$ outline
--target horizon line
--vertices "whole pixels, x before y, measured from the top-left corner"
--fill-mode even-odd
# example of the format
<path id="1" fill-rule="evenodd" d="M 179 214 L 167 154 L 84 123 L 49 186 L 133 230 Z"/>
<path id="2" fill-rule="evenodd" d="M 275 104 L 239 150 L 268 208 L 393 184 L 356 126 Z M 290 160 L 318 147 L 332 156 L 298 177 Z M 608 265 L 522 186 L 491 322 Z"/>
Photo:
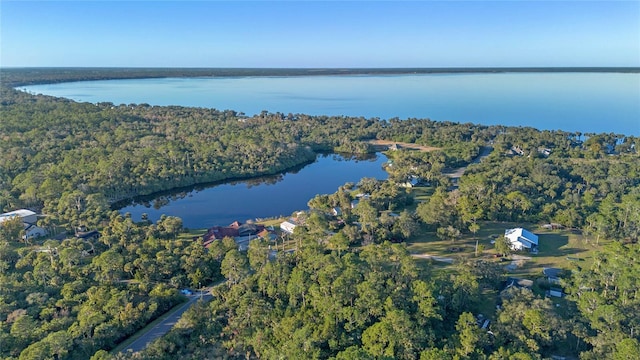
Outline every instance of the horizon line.
<path id="1" fill-rule="evenodd" d="M 436 66 L 424 67 L 420 66 L 382 67 L 247 67 L 205 66 L 4 66 L 0 65 L 0 69 L 28 69 L 32 68 L 43 69 L 245 69 L 284 70 L 292 69 L 295 70 L 364 70 L 373 69 L 371 70 L 386 69 L 392 70 L 415 69 L 435 70 L 444 69 L 557 69 L 570 69 L 574 68 L 579 69 L 597 69 L 601 68 L 612 69 L 640 69 L 640 66 Z"/>

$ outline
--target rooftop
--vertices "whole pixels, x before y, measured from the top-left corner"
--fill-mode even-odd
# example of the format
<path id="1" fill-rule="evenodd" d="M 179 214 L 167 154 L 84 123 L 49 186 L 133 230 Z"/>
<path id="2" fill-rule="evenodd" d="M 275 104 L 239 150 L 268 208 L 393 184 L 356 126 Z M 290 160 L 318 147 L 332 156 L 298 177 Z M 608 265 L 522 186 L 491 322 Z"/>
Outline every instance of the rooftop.
<path id="1" fill-rule="evenodd" d="M 17 217 L 23 218 L 31 216 L 36 215 L 36 213 L 30 210 L 24 209 L 20 209 L 14 211 L 0 214 L 0 223 L 12 218 Z"/>
<path id="2" fill-rule="evenodd" d="M 209 228 L 208 232 L 203 236 L 204 242 L 207 243 L 213 240 L 219 240 L 228 237 L 237 238 L 235 237 L 244 236 L 255 235 L 259 233 L 265 229 L 264 225 L 254 224 L 243 224 L 237 221 L 225 227 L 220 226 L 216 226 Z"/>
<path id="3" fill-rule="evenodd" d="M 30 210 L 26 209 L 21 209 L 13 211 L 1 214 L 0 213 L 0 217 L 5 216 L 27 216 L 36 215 L 36 213 Z"/>

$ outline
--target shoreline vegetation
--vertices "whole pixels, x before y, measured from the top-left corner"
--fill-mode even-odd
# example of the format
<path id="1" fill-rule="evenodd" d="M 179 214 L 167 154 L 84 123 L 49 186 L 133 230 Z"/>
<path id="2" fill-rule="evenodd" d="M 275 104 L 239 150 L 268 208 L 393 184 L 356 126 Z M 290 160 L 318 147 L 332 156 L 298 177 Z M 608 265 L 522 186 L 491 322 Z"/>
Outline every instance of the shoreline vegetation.
<path id="1" fill-rule="evenodd" d="M 151 106 L 146 104 L 78 103 L 71 100 L 42 95 L 33 95 L 2 86 L 2 104 L 25 109 L 20 111 L 22 118 L 11 121 L 12 115 L 7 113 L 7 131 L 20 131 L 13 139 L 24 147 L 25 134 L 52 140 L 38 146 L 54 146 L 52 153 L 58 152 L 56 142 L 66 142 L 69 134 L 82 133 L 81 139 L 66 156 L 73 156 L 68 161 L 93 162 L 85 164 L 84 174 L 66 174 L 65 178 L 78 178 L 70 188 L 84 187 L 83 193 L 99 193 L 110 208 L 138 198 L 182 188 L 279 174 L 313 161 L 317 154 L 330 152 L 356 154 L 375 153 L 377 137 L 386 132 L 386 122 L 376 119 L 333 116 L 311 116 L 300 114 L 262 113 L 249 118 L 234 111 L 174 106 Z M 499 132 L 499 127 L 429 121 L 428 125 L 443 129 L 442 134 L 438 134 L 427 142 L 448 147 L 436 156 L 448 167 L 462 166 L 475 157 L 480 147 L 474 142 L 459 142 L 469 138 L 474 128 L 485 128 L 491 133 Z M 58 207 L 60 174 L 56 174 L 49 182 L 40 179 L 36 188 L 32 187 L 25 206 L 50 212 Z M 6 160 L 16 167 L 24 169 L 26 165 L 17 163 L 13 160 L 25 161 L 24 155 L 15 152 L 19 147 L 6 148 L 8 155 Z M 52 203 L 49 207 L 42 201 L 43 193 L 52 191 Z M 44 183 L 56 187 L 44 192 L 35 189 Z M 65 119 L 66 113 L 81 121 L 70 125 Z M 0 207 L 6 207 L 10 201 L 6 195 L 0 198 Z M 459 132 L 458 139 L 447 139 L 449 130 Z M 35 111 L 44 119 L 33 119 L 27 116 Z M 216 139 L 217 132 L 231 137 L 227 140 Z M 50 73 L 45 70 L 37 70 L 34 76 L 38 77 Z M 138 138 L 144 140 L 145 150 L 136 146 Z M 47 129 L 34 124 L 34 120 L 46 122 Z M 31 176 L 24 173 L 10 172 L 10 176 Z M 87 148 L 92 145 L 108 147 L 101 150 Z M 160 154 L 169 154 L 169 159 L 161 159 Z M 119 146 L 107 146 L 114 139 Z M 36 177 L 43 177 L 41 171 L 36 169 Z M 132 169 L 132 160 L 141 168 Z M 230 163 L 240 165 L 230 168 L 224 164 Z M 23 77 L 32 75 L 31 70 L 27 70 Z M 427 146 L 436 150 L 435 146 L 424 144 L 415 146 Z M 67 76 L 55 71 L 53 76 Z M 486 133 L 485 141 L 494 135 Z M 38 112 L 37 106 L 42 106 L 43 112 Z M 130 161 L 130 151 L 136 153 Z M 113 183 L 117 177 L 121 183 Z M 166 133 L 177 130 L 181 133 Z M 408 139 L 398 138 L 396 142 Z"/>
<path id="2" fill-rule="evenodd" d="M 15 87 L 40 84 L 80 81 L 179 77 L 225 77 L 264 76 L 316 76 L 339 75 L 398 75 L 421 74 L 458 74 L 491 73 L 576 72 L 640 73 L 640 68 L 636 67 L 489 67 L 467 68 L 336 68 L 172 68 L 87 68 L 83 67 L 45 68 L 36 67 L 30 68 L 6 68 L 0 68 L 0 81 L 3 86 Z"/>
<path id="3" fill-rule="evenodd" d="M 543 131 L 528 127 L 489 126 L 422 119 L 389 120 L 265 112 L 249 117 L 227 110 L 141 104 L 82 103 L 14 90 L 20 84 L 111 78 L 117 73 L 141 77 L 145 71 L 168 74 L 157 69 L 134 69 L 126 74 L 97 69 L 1 69 L 0 112 L 0 210 L 33 209 L 45 214 L 36 224 L 47 230 L 98 231 L 99 237 L 87 239 L 77 236 L 28 239 L 21 219 L 6 221 L 0 227 L 0 357 L 19 360 L 37 358 L 76 359 L 269 358 L 400 359 L 537 359 L 559 357 L 590 359 L 633 359 L 640 351 L 640 275 L 640 166 L 638 137 L 622 134 Z M 388 180 L 365 178 L 356 184 L 345 184 L 332 194 L 320 194 L 308 201 L 309 211 L 296 214 L 297 227 L 292 234 L 280 232 L 251 241 L 242 252 L 229 236 L 204 248 L 202 239 L 182 226 L 180 218 L 166 216 L 154 223 L 145 218 L 138 222 L 109 208 L 114 200 L 201 183 L 280 171 L 310 160 L 321 152 L 368 153 L 376 150 L 372 141 L 401 144 L 398 150 L 389 152 Z M 119 343 L 183 300 L 180 290 L 200 288 L 227 279 L 208 303 L 195 302 L 169 333 L 138 354 L 109 354 Z M 505 229 L 528 226 L 540 234 L 539 253 L 521 257 L 501 245 Z M 412 253 L 453 259 L 453 265 L 412 258 Z M 467 167 L 454 182 L 447 174 L 447 169 Z M 539 271 L 545 267 L 558 267 L 553 281 Z M 505 286 L 515 283 L 532 283 L 531 289 Z M 415 188 L 402 185 L 419 178 Z M 562 297 L 545 297 L 547 291 Z M 551 225 L 542 231 L 536 224 Z"/>

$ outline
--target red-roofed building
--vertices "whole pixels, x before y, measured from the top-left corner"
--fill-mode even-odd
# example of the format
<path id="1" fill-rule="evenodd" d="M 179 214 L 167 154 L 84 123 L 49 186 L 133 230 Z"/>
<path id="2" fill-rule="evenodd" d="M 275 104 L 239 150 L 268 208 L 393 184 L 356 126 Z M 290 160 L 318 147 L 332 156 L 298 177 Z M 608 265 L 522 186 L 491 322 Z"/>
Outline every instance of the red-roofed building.
<path id="1" fill-rule="evenodd" d="M 203 244 L 207 249 L 211 244 L 211 243 L 217 240 L 221 240 L 226 237 L 231 237 L 238 243 L 242 243 L 246 242 L 252 238 L 260 237 L 263 232 L 267 231 L 264 225 L 256 224 L 243 224 L 237 221 L 225 227 L 219 226 L 215 226 L 209 229 L 207 233 L 203 235 Z"/>

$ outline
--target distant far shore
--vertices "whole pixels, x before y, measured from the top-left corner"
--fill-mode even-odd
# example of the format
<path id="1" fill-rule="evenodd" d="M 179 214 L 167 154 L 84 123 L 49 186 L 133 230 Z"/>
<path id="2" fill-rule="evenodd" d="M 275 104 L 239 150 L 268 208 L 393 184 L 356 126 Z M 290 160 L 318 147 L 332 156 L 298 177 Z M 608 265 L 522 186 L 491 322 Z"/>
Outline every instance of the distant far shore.
<path id="1" fill-rule="evenodd" d="M 79 81 L 174 77 L 231 77 L 254 76 L 311 76 L 344 75 L 398 75 L 421 74 L 462 74 L 485 73 L 525 73 L 529 72 L 552 73 L 566 72 L 621 73 L 640 73 L 640 67 L 451 67 L 429 68 L 146 68 L 124 67 L 120 68 L 108 67 L 6 67 L 0 69 L 2 85 L 13 87 L 40 84 Z"/>

